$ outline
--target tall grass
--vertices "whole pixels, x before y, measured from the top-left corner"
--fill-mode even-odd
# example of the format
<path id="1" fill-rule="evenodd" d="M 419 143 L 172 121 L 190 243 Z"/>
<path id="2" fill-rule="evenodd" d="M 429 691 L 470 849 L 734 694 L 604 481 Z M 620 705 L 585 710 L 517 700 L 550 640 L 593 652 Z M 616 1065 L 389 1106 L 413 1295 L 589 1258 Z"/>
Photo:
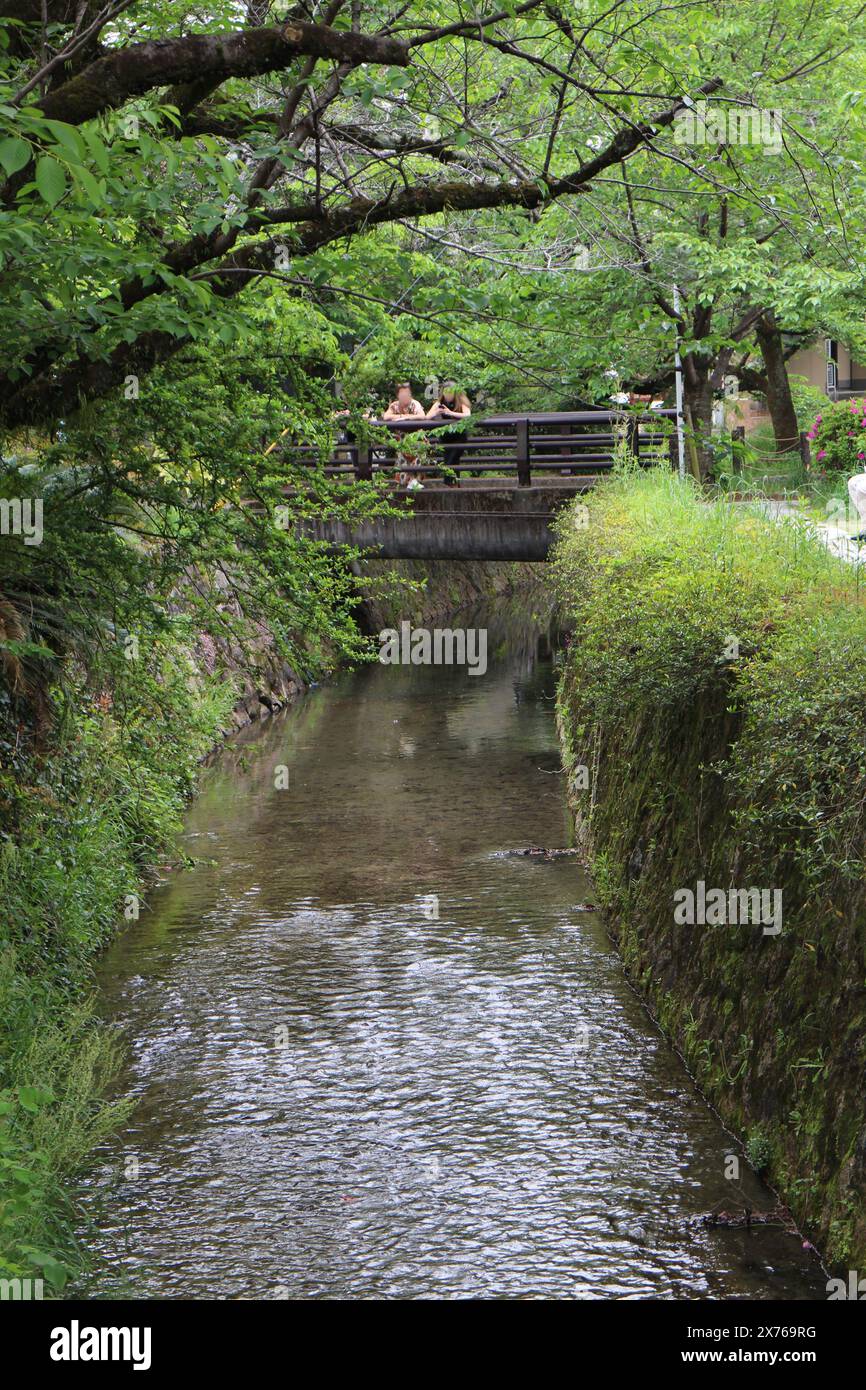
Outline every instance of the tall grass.
<path id="1" fill-rule="evenodd" d="M 128 668 L 125 687 L 115 686 L 115 703 L 94 694 L 82 672 L 54 694 L 58 717 L 48 750 L 19 750 L 8 722 L 0 730 L 5 767 L 0 773 L 0 804 L 5 816 L 0 842 L 0 1218 L 0 1278 L 43 1278 L 46 1289 L 58 1295 L 85 1258 L 76 1238 L 75 1214 L 65 1194 L 65 1183 L 125 1112 L 125 1102 L 107 1102 L 103 1096 L 119 1060 L 115 1035 L 95 1021 L 89 1002 L 94 957 L 121 922 L 125 898 L 137 890 L 142 868 L 169 849 L 180 824 L 184 802 L 194 783 L 198 760 L 211 744 L 234 699 L 229 684 L 218 681 L 190 684 L 190 670 L 181 653 L 165 644 L 142 669 Z"/>
<path id="2" fill-rule="evenodd" d="M 634 715 L 685 709 L 706 691 L 723 690 L 742 717 L 742 734 L 727 771 L 740 790 L 740 830 L 768 865 L 784 851 L 793 855 L 815 892 L 828 901 L 839 878 L 862 873 L 862 853 L 851 855 L 866 792 L 866 598 L 860 568 L 829 553 L 811 522 L 798 519 L 771 520 L 758 505 L 706 501 L 696 486 L 663 468 L 647 471 L 621 469 L 591 497 L 588 526 L 562 521 L 555 571 L 561 601 L 580 629 L 574 652 L 584 706 L 600 721 L 619 718 L 626 699 Z M 784 847 L 775 840 L 784 825 Z"/>

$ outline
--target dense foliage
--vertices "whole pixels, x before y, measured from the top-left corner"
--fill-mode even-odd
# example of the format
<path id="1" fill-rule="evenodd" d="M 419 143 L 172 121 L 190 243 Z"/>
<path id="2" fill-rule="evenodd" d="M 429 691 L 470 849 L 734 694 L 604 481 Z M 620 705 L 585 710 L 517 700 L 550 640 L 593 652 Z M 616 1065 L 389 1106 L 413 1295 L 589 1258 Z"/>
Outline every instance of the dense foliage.
<path id="1" fill-rule="evenodd" d="M 805 524 L 774 523 L 755 509 L 706 501 L 666 470 L 640 476 L 626 470 L 591 496 L 588 525 L 564 526 L 557 562 L 558 590 L 579 638 L 570 646 L 559 699 L 568 763 L 592 768 L 591 785 L 574 778 L 574 801 L 595 850 L 597 882 L 610 908 L 626 961 L 726 1121 L 751 1144 L 832 1259 L 861 1259 L 866 1243 L 863 1196 L 864 1016 L 862 997 L 864 788 L 866 784 L 866 612 L 857 568 L 833 558 Z M 677 927 L 673 917 L 673 890 L 699 881 L 728 888 L 756 885 L 782 893 L 783 931 L 773 938 L 750 926 Z"/>
<path id="2" fill-rule="evenodd" d="M 866 471 L 866 400 L 848 400 L 824 404 L 812 423 L 808 433 L 817 467 L 829 471 L 843 471 L 850 475 Z"/>
<path id="3" fill-rule="evenodd" d="M 0 1018 L 0 1277 L 45 1278 L 46 1293 L 61 1290 L 81 1257 L 73 1207 L 63 1198 L 61 1184 L 116 1122 L 123 1106 L 100 1098 L 114 1068 L 117 1044 L 110 1033 L 95 1024 L 86 1001 L 94 950 L 107 941 L 125 915 L 131 920 L 146 909 L 147 895 L 138 882 L 146 866 L 171 851 L 185 801 L 194 784 L 198 759 L 210 746 L 232 703 L 232 688 L 216 680 L 198 688 L 190 699 L 191 667 L 172 632 L 154 635 L 139 663 L 85 671 L 78 661 L 54 694 L 56 723 L 50 749 L 34 759 L 20 733 L 3 722 L 0 738 L 0 816 L 4 829 L 0 862 Z"/>
<path id="4" fill-rule="evenodd" d="M 10 424 L 68 413 L 80 400 L 123 391 L 124 382 L 214 330 L 231 340 L 238 295 L 258 286 L 315 303 L 339 331 L 371 348 L 359 366 L 368 381 L 372 356 L 388 374 L 397 363 L 380 331 L 393 316 L 398 368 L 408 338 L 420 344 L 418 372 L 455 376 L 502 399 L 604 398 L 618 380 L 669 382 L 676 325 L 697 410 L 701 384 L 719 392 L 730 369 L 762 374 L 756 329 L 763 317 L 790 333 L 860 333 L 863 97 L 859 59 L 864 19 L 856 0 L 823 9 L 793 0 L 683 0 L 661 7 L 652 0 L 516 0 L 470 15 L 454 0 L 398 7 L 380 3 L 215 5 L 205 17 L 169 3 L 146 9 L 124 0 L 83 17 L 63 0 L 47 0 L 48 32 L 37 0 L 10 0 L 0 80 L 0 162 L 6 172 L 0 228 L 5 308 L 0 309 L 0 417 Z"/>
<path id="5" fill-rule="evenodd" d="M 622 707 L 672 717 L 719 689 L 744 723 L 733 771 L 743 789 L 739 826 L 753 863 L 771 874 L 777 860 L 789 855 L 828 909 L 845 877 L 859 878 L 863 867 L 851 850 L 862 830 L 862 810 L 856 794 L 858 779 L 866 781 L 866 727 L 860 694 L 866 674 L 866 616 L 858 570 L 831 556 L 805 522 L 772 523 L 754 508 L 704 503 L 690 485 L 681 486 L 667 469 L 642 474 L 623 467 L 614 483 L 597 491 L 590 502 L 590 525 L 566 530 L 557 561 L 557 586 L 581 633 L 571 658 L 580 680 L 583 706 L 599 724 L 622 716 Z"/>

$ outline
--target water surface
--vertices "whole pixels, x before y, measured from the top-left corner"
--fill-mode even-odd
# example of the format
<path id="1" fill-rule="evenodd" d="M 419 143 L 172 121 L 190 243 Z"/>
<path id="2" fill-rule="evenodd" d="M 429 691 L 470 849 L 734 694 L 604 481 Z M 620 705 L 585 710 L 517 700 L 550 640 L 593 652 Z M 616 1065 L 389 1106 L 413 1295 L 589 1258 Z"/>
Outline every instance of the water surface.
<path id="1" fill-rule="evenodd" d="M 184 848 L 202 862 L 153 892 L 148 911 L 111 948 L 101 968 L 101 1011 L 126 1028 L 130 1056 L 122 1084 L 138 1098 L 134 1114 L 85 1188 L 83 1205 L 98 1229 L 89 1242 L 104 1256 L 95 1291 L 163 1298 L 824 1297 L 824 1277 L 788 1233 L 705 1231 L 693 1219 L 718 1204 L 771 1208 L 775 1200 L 748 1172 L 738 1184 L 724 1178 L 728 1138 L 629 988 L 597 914 L 577 910 L 594 892 L 574 857 L 545 862 L 502 852 L 527 845 L 565 846 L 570 834 L 554 732 L 551 670 L 530 665 L 524 643 L 496 658 L 483 678 L 455 670 L 378 667 L 306 696 L 296 707 L 241 736 L 220 755 L 188 817 Z"/>

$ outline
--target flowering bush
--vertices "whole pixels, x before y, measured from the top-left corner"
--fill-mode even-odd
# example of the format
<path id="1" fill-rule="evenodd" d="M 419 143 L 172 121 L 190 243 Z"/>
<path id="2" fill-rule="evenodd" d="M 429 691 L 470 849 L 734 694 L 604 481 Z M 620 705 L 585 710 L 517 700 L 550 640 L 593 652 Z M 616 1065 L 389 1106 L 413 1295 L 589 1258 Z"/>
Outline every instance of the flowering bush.
<path id="1" fill-rule="evenodd" d="M 852 474 L 866 471 L 866 400 L 852 400 L 828 404 L 816 417 L 807 435 L 811 444 L 814 463 L 820 471 L 840 470 Z"/>

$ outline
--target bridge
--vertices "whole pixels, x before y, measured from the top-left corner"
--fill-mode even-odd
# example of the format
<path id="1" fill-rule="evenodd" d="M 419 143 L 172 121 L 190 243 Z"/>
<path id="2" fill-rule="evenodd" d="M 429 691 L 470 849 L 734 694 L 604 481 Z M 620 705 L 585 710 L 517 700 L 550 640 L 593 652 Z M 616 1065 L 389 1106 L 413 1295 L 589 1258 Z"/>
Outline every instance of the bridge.
<path id="1" fill-rule="evenodd" d="M 345 434 L 326 463 L 313 445 L 292 440 L 282 445 L 283 454 L 300 469 L 350 483 L 381 480 L 401 515 L 305 520 L 298 525 L 301 533 L 340 547 L 351 545 L 367 549 L 376 557 L 386 559 L 535 561 L 546 559 L 554 541 L 553 522 L 558 509 L 595 484 L 613 465 L 615 445 L 622 439 L 641 466 L 657 458 L 660 449 L 672 450 L 674 410 L 637 411 L 621 410 L 497 415 L 450 424 L 413 417 L 402 420 L 366 422 L 367 438 L 361 441 Z"/>

